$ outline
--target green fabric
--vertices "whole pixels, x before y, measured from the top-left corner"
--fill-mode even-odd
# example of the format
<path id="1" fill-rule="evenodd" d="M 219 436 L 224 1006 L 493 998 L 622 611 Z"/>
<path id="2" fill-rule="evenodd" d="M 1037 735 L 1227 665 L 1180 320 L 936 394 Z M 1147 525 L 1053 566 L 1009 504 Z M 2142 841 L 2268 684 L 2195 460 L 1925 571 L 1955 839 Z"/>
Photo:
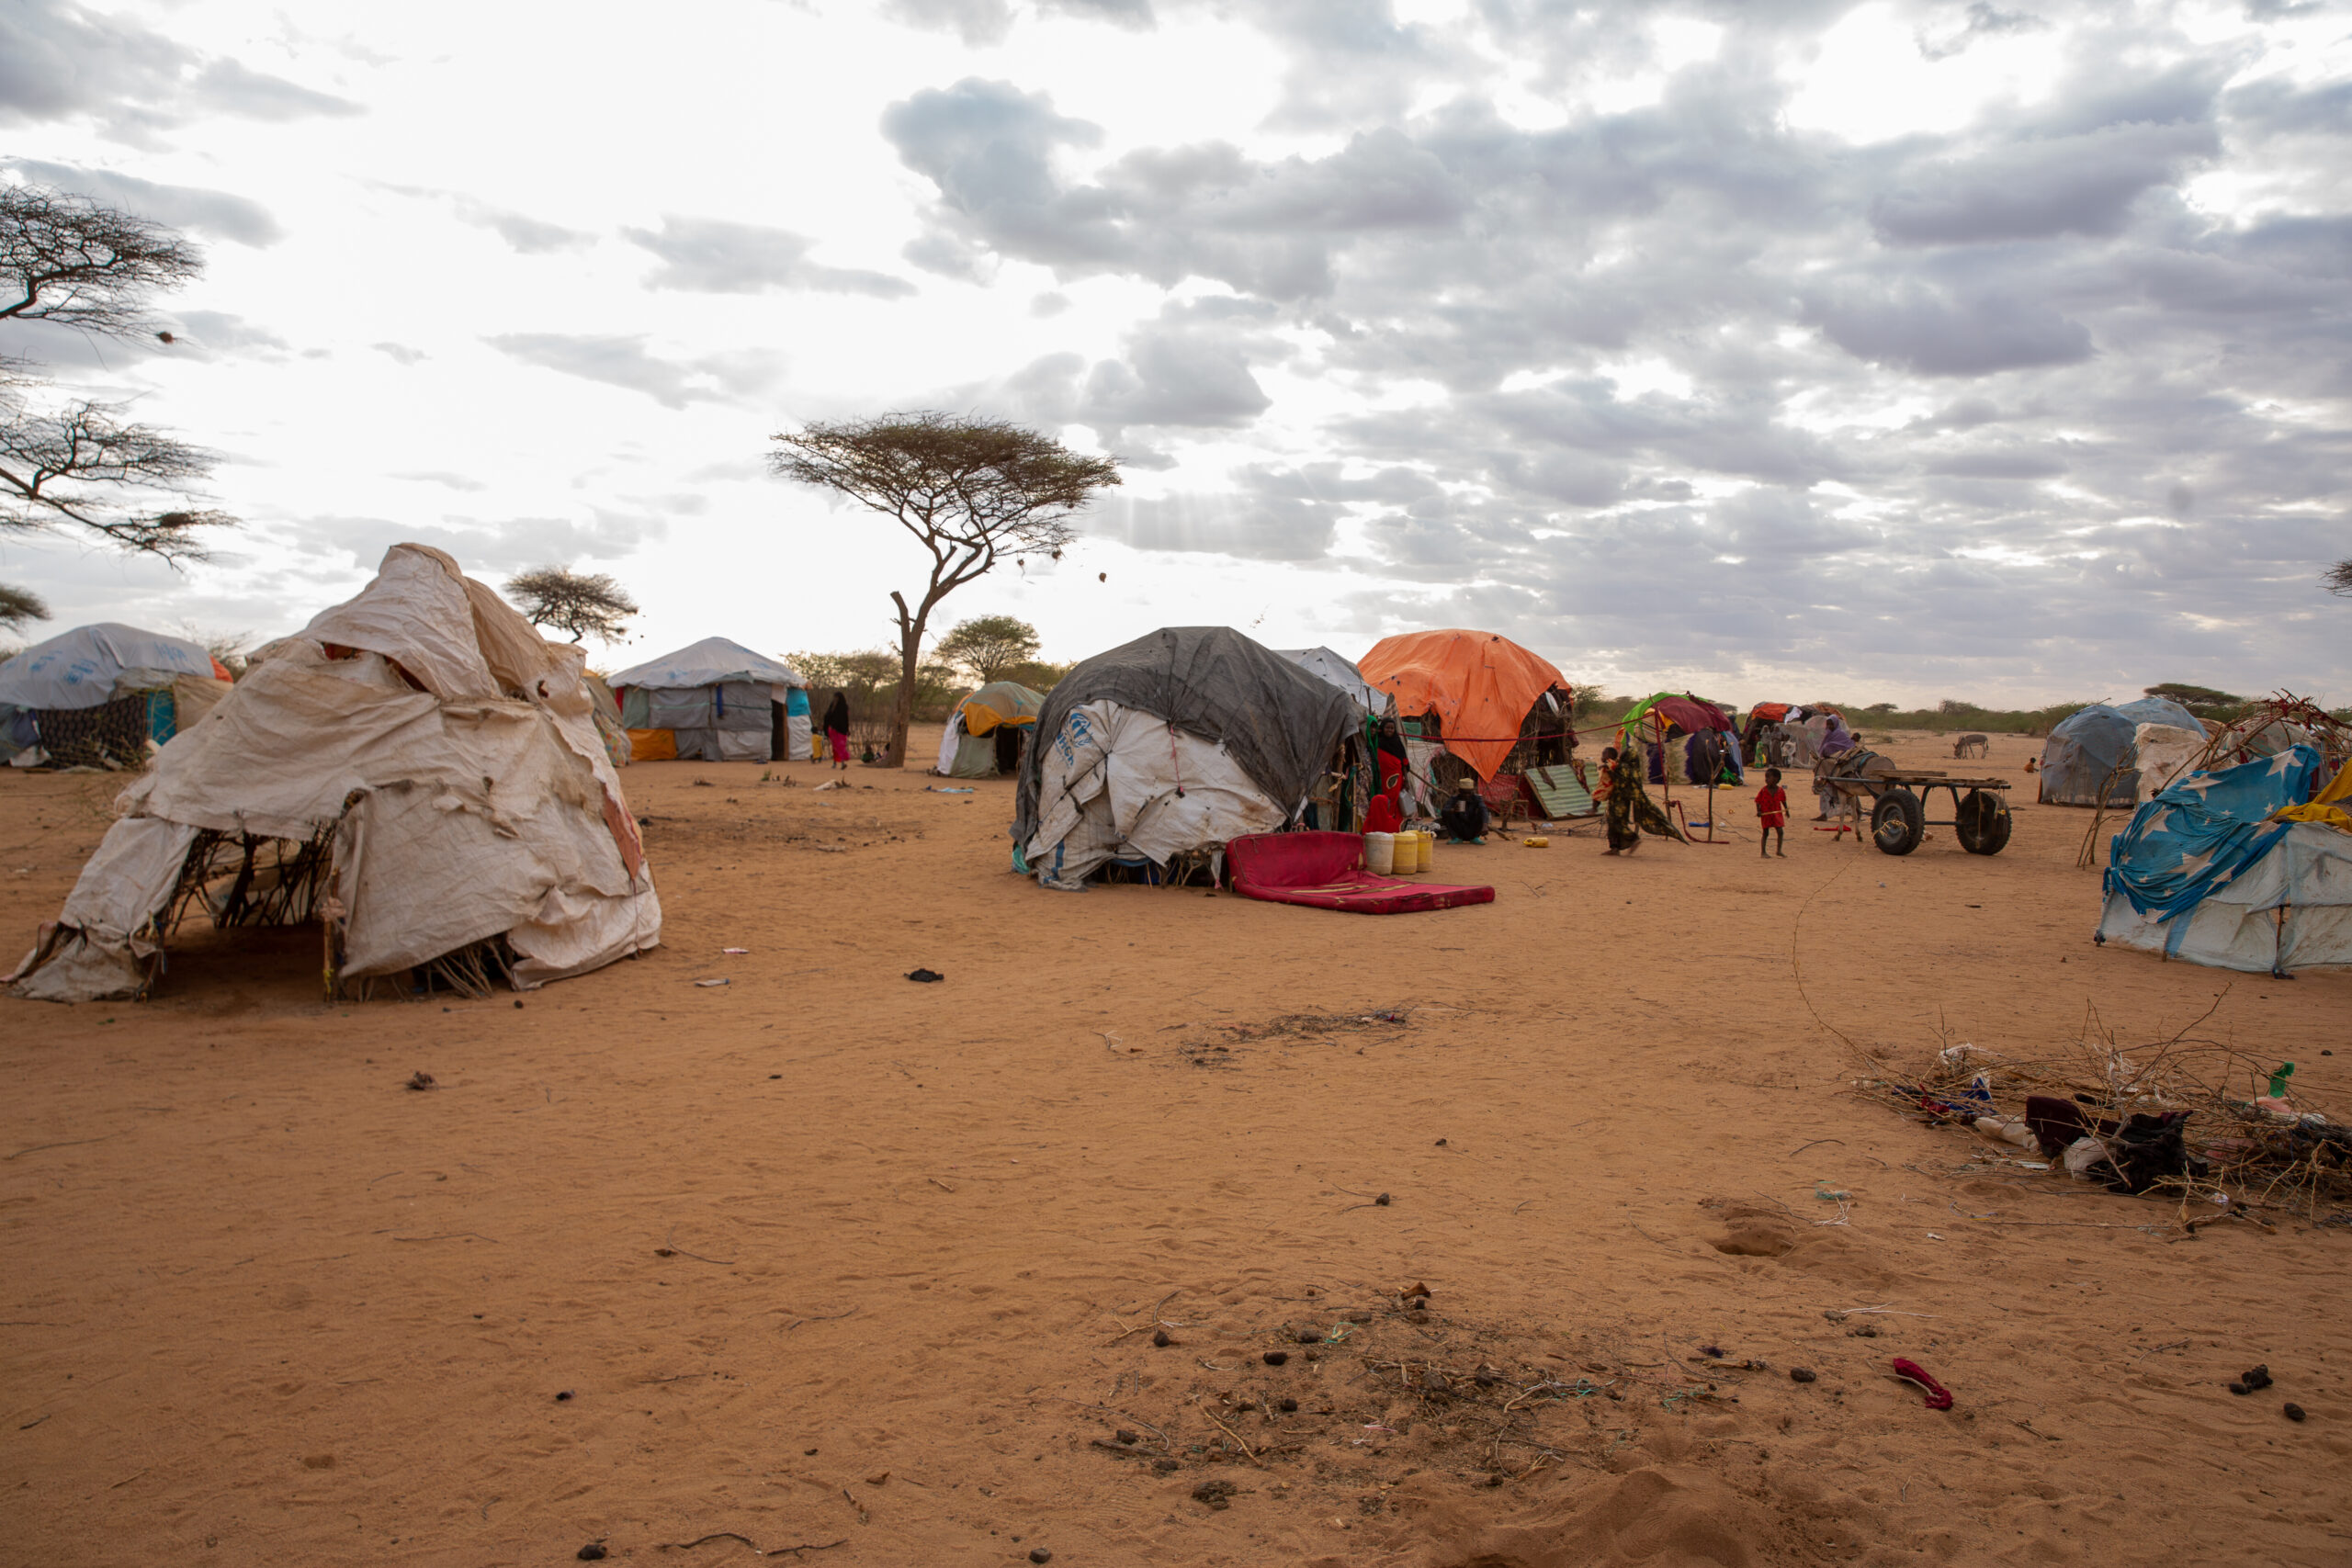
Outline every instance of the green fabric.
<path id="1" fill-rule="evenodd" d="M 950 777 L 971 779 L 992 778 L 998 776 L 995 742 L 992 736 L 979 737 L 966 733 L 960 737 L 957 751 L 950 771 Z"/>

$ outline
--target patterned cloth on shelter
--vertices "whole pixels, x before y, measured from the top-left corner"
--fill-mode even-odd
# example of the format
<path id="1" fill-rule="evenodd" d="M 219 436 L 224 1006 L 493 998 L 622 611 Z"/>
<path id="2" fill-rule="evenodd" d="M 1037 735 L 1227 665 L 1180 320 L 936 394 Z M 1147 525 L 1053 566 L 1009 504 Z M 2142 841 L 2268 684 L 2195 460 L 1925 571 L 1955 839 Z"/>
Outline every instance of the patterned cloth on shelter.
<path id="1" fill-rule="evenodd" d="M 2311 803 L 2324 764 L 2316 749 L 2299 745 L 2273 757 L 2221 771 L 2196 773 L 2176 781 L 2134 812 L 2127 827 L 2113 837 L 2104 889 L 2127 899 L 2138 913 L 2169 919 L 2203 900 L 2259 863 L 2287 831 L 2282 810 Z"/>

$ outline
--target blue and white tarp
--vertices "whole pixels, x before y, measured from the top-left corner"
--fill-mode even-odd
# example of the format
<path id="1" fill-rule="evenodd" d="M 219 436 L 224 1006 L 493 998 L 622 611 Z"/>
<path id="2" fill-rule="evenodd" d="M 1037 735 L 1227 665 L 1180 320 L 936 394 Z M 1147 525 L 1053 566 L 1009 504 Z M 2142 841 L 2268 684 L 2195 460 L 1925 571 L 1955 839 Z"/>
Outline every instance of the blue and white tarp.
<path id="1" fill-rule="evenodd" d="M 2299 744 L 2268 759 L 2178 779 L 2137 810 L 2127 827 L 2112 839 L 2098 940 L 2219 967 L 2282 974 L 2292 969 L 2352 964 L 2352 836 L 2324 825 L 2270 821 L 2278 809 L 2306 802 L 2331 775 L 2316 749 Z"/>
<path id="2" fill-rule="evenodd" d="M 65 631 L 0 662 L 0 702 L 28 709 L 68 710 L 97 706 L 134 691 L 169 688 L 179 676 L 214 679 L 214 661 L 207 650 L 194 641 L 115 623 L 96 623 Z"/>

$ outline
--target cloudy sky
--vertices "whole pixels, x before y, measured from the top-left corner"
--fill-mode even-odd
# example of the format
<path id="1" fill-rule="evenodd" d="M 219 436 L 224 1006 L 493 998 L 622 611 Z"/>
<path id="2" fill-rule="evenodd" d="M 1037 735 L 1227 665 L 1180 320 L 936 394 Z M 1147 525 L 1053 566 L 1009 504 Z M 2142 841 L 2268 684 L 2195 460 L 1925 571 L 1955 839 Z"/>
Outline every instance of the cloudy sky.
<path id="1" fill-rule="evenodd" d="M 1122 458 L 1128 481 L 1068 558 L 963 590 L 946 615 L 1013 611 L 1073 659 L 1160 624 L 1231 623 L 1274 645 L 1325 642 L 1354 656 L 1387 631 L 1448 624 L 1501 630 L 1612 690 L 1687 685 L 1731 698 L 2033 701 L 2123 694 L 2167 678 L 2352 700 L 2352 606 L 2318 588 L 2322 567 L 2352 552 L 2352 5 L 1415 0 L 682 0 L 669 6 L 279 6 L 214 0 L 105 8 L 0 0 L 0 176 L 64 186 L 187 228 L 208 250 L 207 276 L 170 302 L 180 341 L 142 349 L 0 325 L 0 344 L 221 453 L 214 500 L 247 522 L 185 576 L 63 541 L 0 543 L 0 579 L 41 591 L 63 625 L 96 617 L 270 636 L 358 587 L 394 540 L 440 544 L 482 578 L 555 562 L 621 575 L 648 610 L 619 663 L 716 632 L 771 651 L 881 643 L 890 588 L 919 581 L 919 551 L 876 522 L 766 476 L 768 436 L 800 421 L 924 406 L 1007 413 Z"/>

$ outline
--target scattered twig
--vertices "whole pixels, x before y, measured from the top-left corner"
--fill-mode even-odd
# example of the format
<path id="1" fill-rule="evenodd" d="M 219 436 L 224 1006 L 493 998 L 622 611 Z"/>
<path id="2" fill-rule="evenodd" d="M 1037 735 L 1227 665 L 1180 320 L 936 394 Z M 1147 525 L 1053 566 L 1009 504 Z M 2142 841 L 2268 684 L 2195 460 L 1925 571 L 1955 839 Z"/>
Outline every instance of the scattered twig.
<path id="1" fill-rule="evenodd" d="M 932 1184 L 951 1194 L 955 1193 L 956 1190 L 935 1178 L 925 1178 Z"/>
<path id="2" fill-rule="evenodd" d="M 1811 1141 L 1792 1151 L 1791 1157 L 1800 1155 L 1809 1148 L 1825 1144 L 1844 1144 L 1844 1140 L 1836 1138 L 1822 1138 Z"/>
<path id="3" fill-rule="evenodd" d="M 842 1313 L 799 1318 L 786 1325 L 786 1333 L 806 1323 L 819 1321 L 834 1321 L 845 1318 L 855 1314 L 861 1308 L 854 1306 Z"/>
<path id="4" fill-rule="evenodd" d="M 92 1144 L 110 1138 L 116 1134 L 108 1134 L 96 1137 L 64 1141 L 34 1145 L 19 1149 L 6 1156 L 5 1160 L 11 1160 L 34 1152 Z"/>
<path id="5" fill-rule="evenodd" d="M 763 1550 L 759 1548 L 746 1536 L 731 1530 L 708 1533 L 686 1543 L 662 1543 L 662 1550 L 690 1550 L 712 1540 L 731 1540 L 741 1542 L 760 1557 L 802 1553 L 806 1551 L 832 1550 L 847 1543 L 847 1537 L 830 1543 L 803 1543 L 787 1547 Z"/>
<path id="6" fill-rule="evenodd" d="M 736 1260 L 724 1260 L 707 1258 L 704 1255 L 674 1247 L 674 1225 L 665 1235 L 665 1245 L 659 1254 L 662 1256 L 684 1256 L 718 1266 L 733 1267 Z"/>
<path id="7" fill-rule="evenodd" d="M 1252 1465 L 1263 1468 L 1256 1453 L 1239 1435 L 1223 1422 L 1195 1396 L 1195 1404 L 1212 1424 L 1216 1426 L 1238 1448 Z"/>
<path id="8" fill-rule="evenodd" d="M 501 1245 L 497 1241 L 480 1233 L 469 1231 L 453 1233 L 437 1233 L 424 1235 L 412 1236 L 393 1235 L 390 1239 L 397 1242 L 423 1242 L 445 1239 L 457 1239 L 467 1238 L 481 1239 L 494 1245 Z"/>
<path id="9" fill-rule="evenodd" d="M 2144 1348 L 2132 1358 L 2135 1362 L 2148 1354 L 2159 1351 L 2188 1348 L 2193 1341 L 2185 1338 L 2178 1340 Z"/>

